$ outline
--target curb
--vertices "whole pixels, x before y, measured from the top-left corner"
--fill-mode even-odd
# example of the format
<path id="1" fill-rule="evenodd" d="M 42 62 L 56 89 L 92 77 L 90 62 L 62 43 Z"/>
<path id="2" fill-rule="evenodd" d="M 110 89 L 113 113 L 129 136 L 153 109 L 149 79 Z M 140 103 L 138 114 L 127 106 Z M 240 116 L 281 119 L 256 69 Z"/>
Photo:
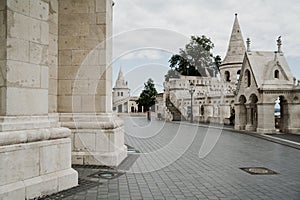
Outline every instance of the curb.
<path id="1" fill-rule="evenodd" d="M 254 137 L 262 139 L 275 143 L 290 147 L 296 149 L 300 150 L 300 143 L 285 139 L 275 137 L 269 136 L 271 135 L 260 134 L 253 132 L 241 130 L 237 130 L 232 128 L 225 127 L 211 126 L 210 125 L 191 123 L 193 124 L 186 122 L 171 122 L 169 123 L 179 124 L 190 125 L 207 128 L 211 128 L 224 130 L 233 132 L 241 134 L 246 134 L 251 136 Z"/>

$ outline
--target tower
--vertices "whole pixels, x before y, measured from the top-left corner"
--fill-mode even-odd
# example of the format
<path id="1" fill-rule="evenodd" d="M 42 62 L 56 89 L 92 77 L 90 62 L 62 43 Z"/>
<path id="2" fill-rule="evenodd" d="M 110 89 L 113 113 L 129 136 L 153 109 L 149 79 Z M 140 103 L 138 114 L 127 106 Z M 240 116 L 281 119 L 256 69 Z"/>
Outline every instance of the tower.
<path id="1" fill-rule="evenodd" d="M 239 78 L 240 70 L 242 66 L 244 55 L 246 51 L 246 50 L 240 27 L 238 20 L 237 14 L 235 14 L 235 18 L 229 43 L 227 52 L 225 58 L 220 66 L 220 71 L 222 79 L 228 82 L 236 82 Z"/>
<path id="2" fill-rule="evenodd" d="M 123 74 L 122 69 L 120 68 L 117 80 L 116 81 L 115 86 L 113 89 L 113 108 L 119 112 L 128 112 L 128 103 L 130 95 L 130 90 L 128 87 L 127 81 L 125 81 Z"/>

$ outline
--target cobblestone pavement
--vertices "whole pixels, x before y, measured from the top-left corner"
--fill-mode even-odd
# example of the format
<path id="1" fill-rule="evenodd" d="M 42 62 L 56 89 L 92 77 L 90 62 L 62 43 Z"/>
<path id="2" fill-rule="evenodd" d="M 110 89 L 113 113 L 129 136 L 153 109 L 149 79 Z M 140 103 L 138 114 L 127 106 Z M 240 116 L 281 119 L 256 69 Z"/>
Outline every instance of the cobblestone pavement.
<path id="1" fill-rule="evenodd" d="M 83 168 L 75 165 L 81 179 L 87 180 L 99 184 L 90 188 L 69 192 L 73 195 L 56 197 L 62 199 L 84 199 L 88 200 L 101 199 L 300 199 L 300 150 L 244 134 L 223 130 L 194 126 L 195 125 L 166 123 L 162 121 L 147 121 L 143 118 L 125 118 L 126 144 L 140 151 L 140 153 L 130 153 L 129 158 L 118 169 L 110 169 L 122 173 L 113 179 L 106 179 L 88 176 L 100 171 L 96 168 Z M 240 169 L 244 167 L 266 167 L 278 173 L 274 175 L 251 175 Z"/>

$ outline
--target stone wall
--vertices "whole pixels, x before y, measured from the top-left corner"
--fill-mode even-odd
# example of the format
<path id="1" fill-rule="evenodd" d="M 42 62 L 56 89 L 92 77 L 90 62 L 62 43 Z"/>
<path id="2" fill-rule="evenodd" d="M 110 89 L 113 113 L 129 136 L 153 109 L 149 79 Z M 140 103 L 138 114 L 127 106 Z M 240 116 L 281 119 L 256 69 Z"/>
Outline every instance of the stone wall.
<path id="1" fill-rule="evenodd" d="M 49 7 L 49 50 L 48 54 L 49 74 L 49 97 L 48 95 L 49 101 L 49 113 L 56 113 L 57 111 L 57 93 L 58 83 L 57 85 L 58 79 L 58 13 L 58 0 L 50 0 Z"/>
<path id="2" fill-rule="evenodd" d="M 112 114 L 112 71 L 111 67 L 112 47 L 111 41 L 112 31 L 112 0 L 65 0 L 59 2 L 59 8 L 58 25 L 59 29 L 58 54 L 58 111 L 60 114 L 60 121 L 62 125 L 72 130 L 72 163 L 77 164 L 92 165 L 96 164 L 117 166 L 126 156 L 126 148 L 124 145 L 124 139 L 123 122 L 115 118 Z"/>
<path id="3" fill-rule="evenodd" d="M 0 88 L 0 163 L 0 199 L 31 199 L 36 197 L 61 191 L 78 185 L 78 174 L 75 170 L 71 168 L 71 132 L 69 129 L 60 127 L 58 123 L 53 123 L 48 114 L 49 109 L 48 104 L 49 67 L 49 62 L 51 55 L 55 55 L 55 50 L 52 49 L 53 42 L 49 42 L 50 38 L 49 35 L 50 30 L 49 25 L 51 18 L 49 3 L 43 0 L 0 0 L 0 24 L 1 28 L 0 35 L 0 65 L 1 69 Z"/>
<path id="4" fill-rule="evenodd" d="M 48 110 L 44 105 L 48 105 L 48 47 L 49 43 L 48 38 L 49 27 L 48 22 L 48 4 L 43 1 L 38 1 L 36 2 L 27 0 L 25 1 L 7 1 L 7 5 L 9 9 L 6 10 L 7 30 L 6 45 L 7 49 L 3 49 L 6 53 L 6 70 L 4 70 L 6 82 L 6 87 L 2 87 L 1 91 L 1 96 L 9 100 L 1 104 L 0 115 L 29 115 L 48 114 Z"/>
<path id="5" fill-rule="evenodd" d="M 74 4 L 72 0 L 65 0 L 60 2 L 59 7 L 59 59 L 58 102 L 58 111 L 62 113 L 78 112 L 76 113 L 95 112 L 111 112 L 111 93 L 111 82 L 111 69 L 109 69 L 109 59 L 111 52 L 109 45 L 106 41 L 107 37 L 110 37 L 111 28 L 110 15 L 106 9 L 106 1 L 109 5 L 110 1 L 102 0 L 79 0 Z"/>

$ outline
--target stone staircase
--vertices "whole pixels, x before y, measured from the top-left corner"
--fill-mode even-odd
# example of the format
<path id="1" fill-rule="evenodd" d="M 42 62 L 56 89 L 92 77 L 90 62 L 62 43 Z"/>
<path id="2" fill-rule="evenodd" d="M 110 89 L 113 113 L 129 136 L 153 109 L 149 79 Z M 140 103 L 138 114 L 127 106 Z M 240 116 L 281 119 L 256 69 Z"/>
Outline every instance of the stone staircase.
<path id="1" fill-rule="evenodd" d="M 166 98 L 166 106 L 167 108 L 171 113 L 173 117 L 173 120 L 171 121 L 182 121 L 186 120 L 184 116 L 181 113 L 174 105 L 170 100 L 169 98 Z"/>

